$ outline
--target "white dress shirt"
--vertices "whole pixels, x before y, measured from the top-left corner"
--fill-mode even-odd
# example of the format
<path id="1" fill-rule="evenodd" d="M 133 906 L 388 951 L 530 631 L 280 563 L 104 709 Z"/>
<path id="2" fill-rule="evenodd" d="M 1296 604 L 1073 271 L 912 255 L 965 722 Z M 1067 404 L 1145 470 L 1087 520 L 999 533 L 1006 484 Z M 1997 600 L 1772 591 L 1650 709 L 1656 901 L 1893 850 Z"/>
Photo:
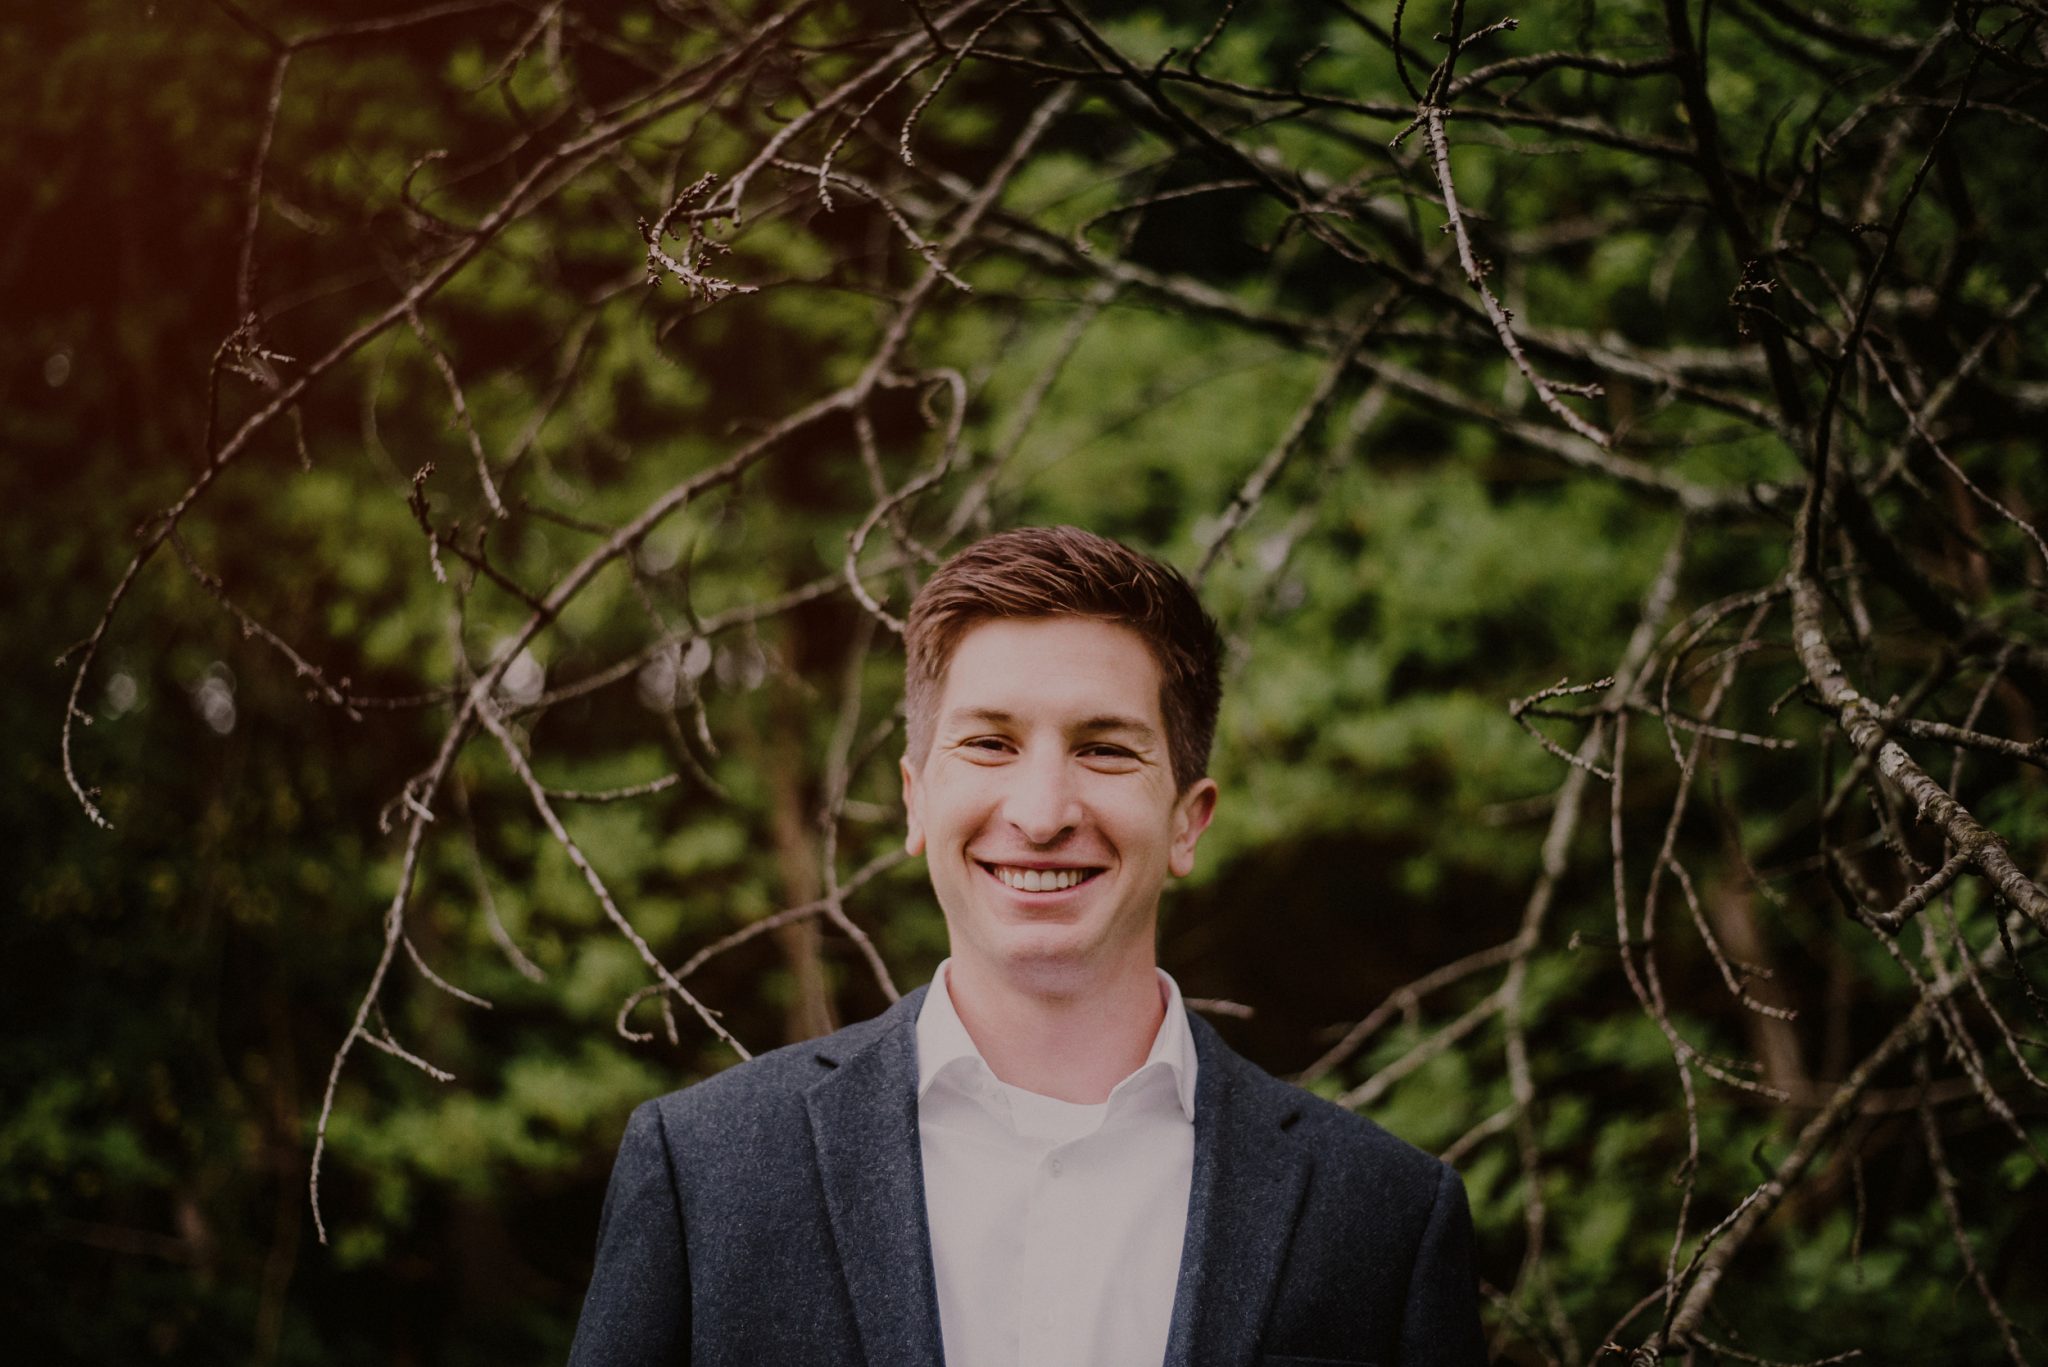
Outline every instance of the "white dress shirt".
<path id="1" fill-rule="evenodd" d="M 1148 1367 L 1164 1360 L 1185 1230 L 1192 1174 L 1196 1054 L 1178 986 L 1161 970 L 1158 975 L 1165 1015 L 1146 1060 L 1099 1105 L 1070 1104 L 1000 1082 L 980 1055 L 950 1000 L 946 965 L 941 963 L 917 1019 L 919 1123 L 924 1183 L 945 1360 L 949 1367 Z"/>

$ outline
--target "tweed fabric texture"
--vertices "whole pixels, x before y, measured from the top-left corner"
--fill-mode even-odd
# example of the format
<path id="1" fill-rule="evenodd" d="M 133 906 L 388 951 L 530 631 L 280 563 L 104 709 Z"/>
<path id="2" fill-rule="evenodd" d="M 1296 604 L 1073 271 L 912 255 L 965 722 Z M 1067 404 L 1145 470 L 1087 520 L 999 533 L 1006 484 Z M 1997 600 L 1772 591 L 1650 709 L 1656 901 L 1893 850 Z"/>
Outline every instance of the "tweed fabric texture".
<path id="1" fill-rule="evenodd" d="M 942 1350 L 919 1157 L 915 1023 L 922 987 L 873 1020 L 765 1055 L 636 1109 L 622 1141 L 600 1225 L 596 1265 L 571 1355 L 572 1367 L 828 1367 L 942 1367 Z M 1365 1364 L 1378 1367 L 1475 1367 L 1484 1362 L 1464 1188 L 1450 1169 L 1361 1117 L 1272 1078 L 1230 1050 L 1202 1019 L 1189 1015 L 1199 1057 L 1194 1174 L 1165 1367 L 1241 1367 L 1290 1363 Z"/>

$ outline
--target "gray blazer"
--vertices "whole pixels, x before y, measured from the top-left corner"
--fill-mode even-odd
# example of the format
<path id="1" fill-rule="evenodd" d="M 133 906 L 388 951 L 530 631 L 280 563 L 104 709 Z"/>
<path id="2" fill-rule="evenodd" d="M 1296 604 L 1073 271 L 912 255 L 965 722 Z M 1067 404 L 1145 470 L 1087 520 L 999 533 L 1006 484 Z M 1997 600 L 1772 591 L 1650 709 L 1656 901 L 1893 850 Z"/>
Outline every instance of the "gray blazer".
<path id="1" fill-rule="evenodd" d="M 922 987 L 876 1018 L 766 1055 L 636 1109 L 626 1130 L 604 1205 L 595 1268 L 572 1350 L 571 1366 L 942 1367 L 942 1344 L 921 1172 L 914 1028 Z M 1231 1051 L 1205 1022 L 1191 1013 L 1198 1060 L 1193 1188 L 1164 1367 L 1252 1367 L 1256 1364 L 1376 1364 L 1380 1367 L 1478 1367 L 1486 1358 L 1478 1317 L 1468 1209 L 1461 1182 L 1448 1167 L 1351 1112 L 1276 1080 Z"/>

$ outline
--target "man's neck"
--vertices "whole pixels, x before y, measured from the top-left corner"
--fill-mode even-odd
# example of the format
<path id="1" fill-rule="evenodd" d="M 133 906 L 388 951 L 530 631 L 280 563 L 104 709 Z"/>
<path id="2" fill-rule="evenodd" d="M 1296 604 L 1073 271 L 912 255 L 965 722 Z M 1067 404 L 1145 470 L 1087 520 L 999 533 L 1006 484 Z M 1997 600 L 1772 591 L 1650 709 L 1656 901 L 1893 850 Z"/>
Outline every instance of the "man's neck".
<path id="1" fill-rule="evenodd" d="M 1114 1087 L 1143 1064 L 1162 1024 L 1165 1009 L 1156 967 L 1149 957 L 1133 959 L 1080 991 L 1051 996 L 1021 988 L 998 973 L 983 973 L 972 961 L 952 960 L 945 975 L 952 1006 L 985 1062 L 1001 1081 L 1034 1093 L 1077 1104 L 1097 1104 L 1106 1100 Z"/>

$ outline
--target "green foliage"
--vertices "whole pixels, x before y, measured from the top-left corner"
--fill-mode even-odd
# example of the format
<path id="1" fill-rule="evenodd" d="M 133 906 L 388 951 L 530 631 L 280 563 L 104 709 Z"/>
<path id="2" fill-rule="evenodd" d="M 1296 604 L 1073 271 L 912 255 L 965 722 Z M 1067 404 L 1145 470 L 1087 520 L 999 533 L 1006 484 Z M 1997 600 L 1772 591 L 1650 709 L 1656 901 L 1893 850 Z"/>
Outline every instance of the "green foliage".
<path id="1" fill-rule="evenodd" d="M 681 96 L 729 40 L 671 6 L 454 13 L 390 39 L 316 45 L 294 54 L 263 196 L 252 304 L 289 380 L 646 80 L 660 90 L 607 155 L 537 180 L 522 216 L 225 466 L 181 525 L 183 547 L 324 678 L 379 702 L 352 719 L 164 547 L 138 577 L 95 661 L 72 745 L 113 831 L 89 825 L 60 769 L 67 674 L 48 661 L 95 622 L 141 521 L 272 392 L 225 370 L 209 396 L 209 364 L 236 323 L 244 181 L 271 73 L 269 50 L 225 12 L 50 5 L 0 32 L 0 297 L 8 302 L 1 662 L 16 781 L 0 799 L 14 849 L 0 953 L 0 1219 L 20 1240 L 8 1318 L 38 1361 L 440 1362 L 558 1359 L 579 1301 L 611 1147 L 632 1105 L 732 1061 L 684 1004 L 627 1003 L 651 981 L 490 738 L 471 735 L 435 802 L 409 886 L 399 793 L 433 762 L 455 698 L 535 616 L 463 553 L 536 593 L 627 522 L 782 418 L 856 379 L 926 264 L 898 224 L 843 185 L 828 214 L 810 172 L 770 168 L 748 219 L 707 223 L 702 268 L 759 290 L 716 302 L 647 280 L 637 217 L 651 220 L 700 172 L 730 182 L 773 135 L 911 22 L 900 6 L 822 5 L 791 44 L 715 99 Z M 1445 255 L 1440 189 L 1398 119 L 1295 109 L 1263 135 L 1313 191 L 1348 184 L 1347 257 L 1271 193 L 1206 188 L 1141 215 L 1108 211 L 1239 175 L 1094 81 L 997 199 L 871 405 L 877 476 L 844 416 L 818 423 L 672 513 L 612 561 L 527 645 L 540 689 L 612 679 L 510 720 L 553 807 L 636 934 L 670 967 L 812 894 L 781 837 L 814 842 L 836 752 L 853 766 L 834 839 L 840 879 L 901 844 L 895 644 L 882 631 L 848 670 L 862 615 L 843 591 L 679 648 L 691 625 L 837 574 L 875 498 L 937 468 L 950 368 L 966 378 L 962 438 L 935 499 L 906 505 L 904 544 L 1071 521 L 1200 566 L 1226 508 L 1289 431 L 1359 302 L 1418 266 L 1407 229 Z M 1195 874 L 1171 894 L 1162 958 L 1190 990 L 1255 1008 L 1241 1037 L 1281 1072 L 1302 1067 L 1336 1032 L 1428 969 L 1514 936 L 1566 766 L 1520 730 L 1508 705 L 1613 667 L 1678 526 L 1670 501 L 1551 460 L 1511 423 L 1546 422 L 1448 266 L 1446 298 L 1404 297 L 1201 585 L 1231 642 L 1213 770 L 1225 793 Z M 1685 1192 L 1681 1265 L 1811 1114 L 1739 1092 L 1697 1070 L 1697 1163 L 1672 1041 L 1642 1010 L 1621 965 L 1604 788 L 1593 786 L 1518 1013 L 1538 1102 L 1519 1128 L 1487 1125 L 1514 1102 L 1497 1016 L 1390 1088 L 1370 1108 L 1395 1133 L 1437 1152 L 1476 1135 L 1462 1159 L 1495 1317 L 1516 1362 L 1542 1360 L 1551 1331 L 1535 1284 L 1518 1286 L 1533 1190 L 1560 1312 L 1584 1341 L 1663 1277 Z M 1685 155 L 1634 155 L 1553 128 L 1454 117 L 1454 176 L 1494 275 L 1547 371 L 1579 374 L 1570 339 L 1734 355 L 1738 274 Z M 1724 1335 L 1787 1359 L 1882 1344 L 1888 1362 L 1992 1344 L 1921 1148 L 1904 1078 L 1813 1169 L 1730 1275 Z M 1740 901 L 1787 995 L 1818 1004 L 1797 1027 L 1854 1055 L 1908 994 L 1896 961 L 1872 935 L 1841 934 L 1840 892 L 1786 868 L 1811 853 L 1811 765 L 1829 727 L 1780 650 L 1738 688 L 1748 716 L 1780 705 L 1796 754 L 1725 747 L 1678 830 L 1704 898 Z M 878 99 L 838 164 L 945 220 L 1046 93 L 1029 69 L 971 60 L 895 145 L 932 75 Z M 1710 93 L 1744 194 L 1790 171 L 1848 107 L 1804 47 L 1744 7 L 1713 15 Z M 1581 410 L 1624 430 L 1644 464 L 1716 491 L 1803 479 L 1805 452 L 1715 389 L 1756 380 L 1753 355 L 1703 369 L 1713 402 L 1610 376 Z M 1218 82 L 1296 82 L 1342 100 L 1413 108 L 1384 45 L 1341 6 L 1235 6 L 1201 70 Z M 2037 278 L 2038 198 L 2024 173 L 1992 178 L 1977 209 L 1909 221 L 1898 250 L 1947 259 L 1954 288 L 1913 324 L 1960 350 Z M 2022 1330 L 2036 1344 L 2042 1171 L 2009 1136 L 1964 1128 L 1967 1233 Z M 1729 996 L 1667 877 L 1657 942 L 1688 1046 L 1730 1058 L 1761 1052 L 1762 1027 Z M 2044 627 L 2032 542 L 1959 495 L 1942 513 L 1968 532 L 1940 576 L 1985 583 L 1983 618 L 2037 639 Z M 1696 520 L 1677 614 L 1783 573 L 1786 505 Z M 772 1045 L 799 997 L 793 953 L 772 935 L 708 962 L 688 983 L 741 1039 Z M 1681 143 L 1691 136 L 1668 79 L 1562 69 L 1532 83 L 1536 108 Z M 880 874 L 847 902 L 903 987 L 925 980 L 947 937 L 920 863 Z M 1475 61 L 1567 48 L 1654 57 L 1665 48 L 1664 8 L 1642 0 L 1528 14 Z M 1638 718 L 1616 828 L 1636 925 L 1673 791 L 1667 736 Z M 1961 793 L 2029 862 L 2048 844 L 2039 771 L 1973 756 Z M 1102 32 L 1140 65 L 1184 69 L 1219 15 L 1167 6 L 1103 5 Z M 365 1026 L 456 1077 L 442 1082 L 358 1040 L 343 1060 L 321 1161 L 329 1244 L 314 1241 L 306 1184 L 334 1055 L 383 950 L 394 964 Z M 1332 1098 L 1420 1046 L 1443 1022 L 1482 1006 L 1498 974 L 1442 992 L 1311 1088 Z M 2030 431 L 1968 430 L 1970 467 L 2021 506 L 2041 506 Z M 1174 296 L 1125 284 L 1060 361 L 1091 259 L 1117 256 L 1207 292 Z M 883 1005 L 864 958 L 835 930 L 819 971 L 842 1019 Z M 2048 361 L 2038 327 L 2001 334 L 1985 363 L 2014 394 Z M 1857 458 L 1883 458 L 1906 440 L 1880 404 L 1839 425 Z M 1946 487 L 1920 453 L 1875 506 L 1886 521 Z M 900 613 L 910 580 L 877 566 L 899 544 L 886 522 L 870 534 L 863 581 Z M 1945 7 L 1863 6 L 1876 33 L 1930 32 Z M 1994 942 L 1994 910 L 1973 880 L 1953 913 L 1970 945 Z M 1473 398 L 1461 417 L 1372 368 L 1399 367 Z M 1845 274 L 1869 233 L 1819 234 L 1810 259 Z M 435 350 L 511 507 L 498 518 Z M 299 30 L 363 17 L 344 4 L 253 17 Z M 1875 204 L 1892 203 L 1917 172 L 1895 157 L 1868 179 Z M 947 529 L 950 496 L 985 480 L 986 505 Z M 2001 691 L 1990 706 L 2023 729 L 2037 700 Z M 677 777 L 629 802 L 563 797 Z M 447 535 L 440 577 L 408 500 Z M 406 945 L 386 946 L 384 917 L 406 886 Z M 1434 54 L 1433 24 L 1410 6 L 1406 42 Z M 2025 998 L 2009 966 L 1987 972 L 1998 1000 Z M 1567 750 L 1581 720 L 1535 718 Z"/>

